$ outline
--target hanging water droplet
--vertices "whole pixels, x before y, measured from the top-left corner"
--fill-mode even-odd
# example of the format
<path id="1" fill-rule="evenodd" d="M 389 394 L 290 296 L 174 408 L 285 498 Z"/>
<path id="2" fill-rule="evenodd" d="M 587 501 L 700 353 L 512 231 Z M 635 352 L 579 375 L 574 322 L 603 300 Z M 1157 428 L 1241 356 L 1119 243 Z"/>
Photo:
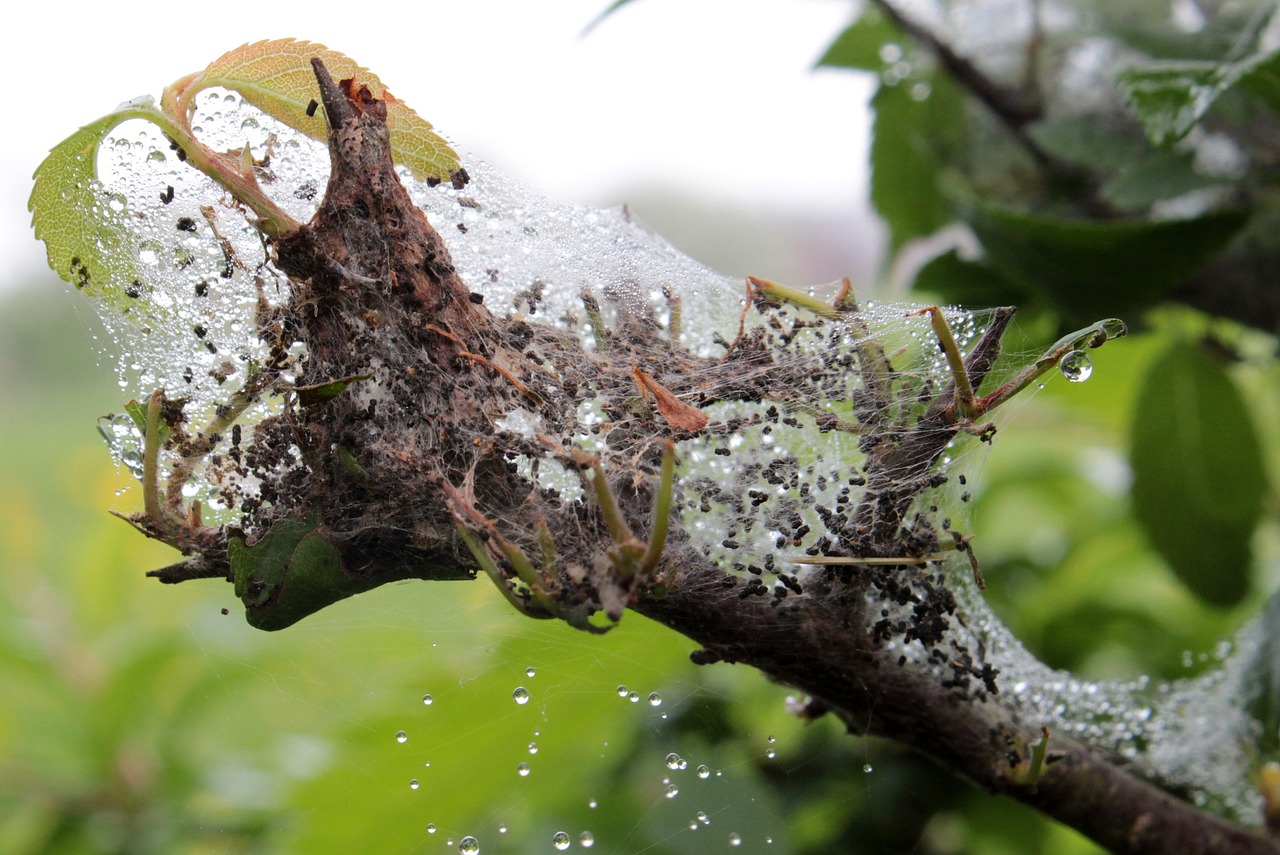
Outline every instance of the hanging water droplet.
<path id="1" fill-rule="evenodd" d="M 422 699 L 422 703 L 427 706 L 432 705 L 433 699 L 430 694 L 425 694 Z"/>
<path id="2" fill-rule="evenodd" d="M 765 740 L 770 744 L 776 743 L 776 738 L 772 735 L 768 735 Z"/>
<path id="3" fill-rule="evenodd" d="M 627 698 L 630 702 L 635 703 L 639 701 L 639 693 L 635 691 L 628 692 Z"/>
<path id="4" fill-rule="evenodd" d="M 458 845 L 459 852 L 465 855 L 477 855 L 480 851 L 480 847 L 476 838 L 472 836 L 466 836 L 461 839 Z"/>
<path id="5" fill-rule="evenodd" d="M 620 698 L 626 698 L 628 694 L 628 688 L 624 685 L 619 685 L 616 690 L 617 694 Z"/>
<path id="6" fill-rule="evenodd" d="M 418 790 L 420 785 L 418 779 L 412 779 L 409 784 L 411 790 Z"/>
<path id="7" fill-rule="evenodd" d="M 437 832 L 437 828 L 434 823 L 429 823 L 426 828 L 428 834 L 434 834 Z"/>
<path id="8" fill-rule="evenodd" d="M 594 836 L 590 831 L 583 831 L 579 836 L 579 844 L 585 848 L 591 848 L 594 844 L 595 841 Z"/>
<path id="9" fill-rule="evenodd" d="M 553 846 L 558 850 L 562 851 L 568 849 L 571 844 L 569 836 L 566 832 L 560 831 L 554 834 L 552 838 Z"/>
<path id="10" fill-rule="evenodd" d="M 587 806 L 591 809 L 595 809 L 598 805 L 597 799 L 590 799 Z"/>
<path id="11" fill-rule="evenodd" d="M 525 672 L 527 677 L 531 678 L 536 675 L 536 670 L 532 667 L 528 667 Z"/>
<path id="12" fill-rule="evenodd" d="M 538 746 L 536 742 L 531 742 L 528 746 L 528 752 L 531 754 L 538 754 Z"/>
<path id="13" fill-rule="evenodd" d="M 507 833 L 508 829 L 507 825 L 504 823 L 500 823 L 497 828 L 498 832 L 501 834 Z"/>
<path id="14" fill-rule="evenodd" d="M 665 797 L 669 799 L 675 797 L 679 793 L 678 787 L 674 784 L 668 784 L 664 792 Z"/>
<path id="15" fill-rule="evenodd" d="M 705 811 L 698 811 L 696 815 L 697 820 L 704 825 L 709 825 L 711 821 L 708 815 Z"/>
<path id="16" fill-rule="evenodd" d="M 766 758 L 771 759 L 776 759 L 776 751 L 771 748 L 766 750 L 765 754 Z"/>
<path id="17" fill-rule="evenodd" d="M 675 753 L 669 753 L 665 759 L 666 766 L 670 769 L 675 770 L 680 768 L 681 759 L 679 755 Z"/>
<path id="18" fill-rule="evenodd" d="M 1082 351 L 1074 350 L 1064 355 L 1059 362 L 1059 367 L 1063 376 L 1070 382 L 1082 382 L 1089 379 L 1093 370 L 1092 362 L 1088 355 Z"/>
<path id="19" fill-rule="evenodd" d="M 873 767 L 870 763 L 865 763 L 862 767 L 863 773 L 870 773 L 873 771 Z"/>
<path id="20" fill-rule="evenodd" d="M 703 763 L 696 768 L 696 774 L 701 779 L 707 779 L 710 775 L 710 768 Z"/>
<path id="21" fill-rule="evenodd" d="M 407 735 L 405 731 L 402 730 L 397 732 L 395 736 L 396 742 L 403 744 L 407 741 Z"/>
<path id="22" fill-rule="evenodd" d="M 657 707 L 662 704 L 662 696 L 657 692 L 651 692 L 648 697 L 648 702 L 650 706 Z"/>
<path id="23" fill-rule="evenodd" d="M 522 777 L 527 777 L 530 772 L 530 768 L 528 764 L 522 761 L 517 767 L 518 774 Z"/>
<path id="24" fill-rule="evenodd" d="M 522 705 L 527 703 L 529 699 L 529 692 L 523 687 L 517 687 L 513 692 L 512 697 L 516 703 Z"/>
<path id="25" fill-rule="evenodd" d="M 741 836 L 738 833 L 734 832 L 729 834 L 728 839 L 729 846 L 735 847 L 740 846 L 742 842 Z"/>

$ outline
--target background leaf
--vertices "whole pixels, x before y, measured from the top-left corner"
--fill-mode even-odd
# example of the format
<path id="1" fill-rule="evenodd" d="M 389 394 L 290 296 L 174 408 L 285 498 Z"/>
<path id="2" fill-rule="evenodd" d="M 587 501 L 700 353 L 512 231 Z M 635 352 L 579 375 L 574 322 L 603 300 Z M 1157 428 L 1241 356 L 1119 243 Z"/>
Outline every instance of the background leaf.
<path id="1" fill-rule="evenodd" d="M 311 102 L 318 99 L 318 89 L 311 63 L 312 57 L 320 57 L 336 81 L 354 77 L 378 98 L 387 100 L 391 145 L 396 162 L 410 169 L 417 180 L 447 180 L 459 166 L 457 154 L 432 128 L 431 124 L 389 93 L 377 76 L 339 52 L 305 41 L 283 39 L 247 44 L 225 54 L 193 78 L 183 89 L 182 97 L 188 104 L 195 93 L 205 88 L 217 86 L 235 91 L 256 107 L 288 125 L 318 140 L 325 139 L 327 128 L 322 107 L 306 115 Z"/>
<path id="2" fill-rule="evenodd" d="M 875 115 L 871 148 L 871 201 L 890 228 L 892 246 L 895 250 L 911 239 L 930 234 L 956 219 L 951 205 L 940 188 L 939 176 L 964 138 L 965 118 L 964 105 L 954 85 L 938 74 L 930 81 L 928 97 L 920 99 L 913 95 L 914 87 L 907 83 L 880 86 L 871 102 Z"/>
<path id="3" fill-rule="evenodd" d="M 1280 50 L 1254 54 L 1237 62 L 1187 61 L 1153 62 L 1137 66 L 1120 73 L 1117 82 L 1127 102 L 1142 123 L 1152 143 L 1164 146 L 1171 145 L 1184 137 L 1196 126 L 1223 95 L 1241 83 L 1246 90 L 1260 98 L 1274 110 L 1280 112 Z"/>
<path id="4" fill-rule="evenodd" d="M 1224 247 L 1248 220 L 1248 211 L 1240 209 L 1217 210 L 1190 219 L 1156 219 L 1086 220 L 1025 211 L 969 196 L 961 202 L 961 213 L 983 245 L 989 264 L 1048 298 L 1070 324 L 1087 322 L 1103 315 L 1122 315 L 1153 301 L 1190 276 L 1206 260 Z"/>
<path id="5" fill-rule="evenodd" d="M 843 31 L 829 47 L 817 63 L 818 67 L 848 68 L 879 72 L 884 65 L 881 49 L 884 45 L 898 42 L 903 36 L 883 15 L 869 10 Z"/>
<path id="6" fill-rule="evenodd" d="M 1261 447 L 1243 400 L 1221 364 L 1196 345 L 1176 344 L 1153 362 L 1138 396 L 1131 438 L 1130 460 L 1134 475 L 1132 490 L 1134 512 L 1152 544 L 1186 586 L 1210 603 L 1229 606 L 1241 600 L 1248 590 L 1252 532 L 1260 516 L 1267 486 Z"/>

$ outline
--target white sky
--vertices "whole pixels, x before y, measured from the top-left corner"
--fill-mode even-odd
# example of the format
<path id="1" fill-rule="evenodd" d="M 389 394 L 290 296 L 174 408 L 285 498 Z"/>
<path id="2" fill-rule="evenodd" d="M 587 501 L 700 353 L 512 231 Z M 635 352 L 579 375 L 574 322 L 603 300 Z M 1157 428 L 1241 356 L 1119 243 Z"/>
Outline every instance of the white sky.
<path id="1" fill-rule="evenodd" d="M 608 206 L 645 186 L 677 187 L 781 219 L 814 210 L 835 214 L 852 230 L 865 228 L 868 81 L 852 73 L 811 69 L 825 47 L 852 17 L 855 0 L 635 0 L 581 38 L 584 27 L 609 5 L 609 0 L 421 0 L 405 3 L 269 0 L 261 3 L 93 2 L 24 4 L 25 14 L 39 20 L 4 27 L 0 38 L 10 71 L 7 133 L 0 135 L 0 244 L 7 262 L 0 286 L 45 268 L 43 248 L 32 236 L 26 204 L 31 174 L 48 149 L 78 127 L 137 94 L 152 93 L 244 42 L 289 36 L 324 43 L 374 70 L 393 92 L 456 144 L 552 197 Z"/>

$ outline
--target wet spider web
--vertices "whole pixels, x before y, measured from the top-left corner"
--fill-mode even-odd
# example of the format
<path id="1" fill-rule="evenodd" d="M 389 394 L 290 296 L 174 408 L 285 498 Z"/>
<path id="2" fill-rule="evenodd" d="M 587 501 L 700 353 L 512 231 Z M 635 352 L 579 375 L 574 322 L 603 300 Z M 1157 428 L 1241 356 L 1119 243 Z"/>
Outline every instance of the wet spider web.
<path id="1" fill-rule="evenodd" d="M 909 315 L 914 306 L 863 301 L 854 320 L 825 319 L 792 304 L 761 311 L 750 303 L 745 285 L 697 263 L 631 221 L 625 210 L 600 210 L 548 201 L 482 163 L 466 163 L 472 181 L 463 189 L 405 181 L 413 198 L 444 237 L 463 279 L 491 311 L 575 334 L 587 351 L 609 346 L 609 337 L 629 328 L 710 361 L 753 330 L 798 381 L 785 404 L 716 393 L 726 379 L 708 374 L 699 408 L 718 427 L 680 443 L 675 505 L 691 542 L 709 559 L 744 578 L 764 578 L 775 598 L 799 587 L 804 575 L 788 560 L 829 554 L 834 520 L 858 501 L 868 447 L 905 425 L 950 378 L 927 318 Z M 196 424 L 209 419 L 267 358 L 268 347 L 258 336 L 259 312 L 288 302 L 290 283 L 271 266 L 263 239 L 221 189 L 184 164 L 159 132 L 142 122 L 120 125 L 100 155 L 102 213 L 128 225 L 137 277 L 114 284 L 124 309 L 102 313 L 119 356 L 120 389 L 142 400 L 156 387 L 186 399 L 185 415 Z M 1258 812 L 1239 741 L 1251 735 L 1252 722 L 1214 698 L 1234 695 L 1222 689 L 1242 680 L 1242 654 L 1198 681 L 1171 686 L 1086 682 L 1042 667 L 992 615 L 961 562 L 951 561 L 946 572 L 968 618 L 968 629 L 956 628 L 1000 670 L 1001 691 L 1053 727 L 1099 744 L 1220 812 L 1250 821 Z M 214 149 L 238 149 L 248 141 L 264 188 L 296 219 L 307 221 L 323 197 L 329 161 L 323 144 L 296 135 L 226 92 L 213 90 L 200 96 L 195 133 Z M 226 496 L 252 493 L 253 483 L 235 482 L 212 462 L 184 489 L 225 522 L 238 518 Z M 515 457 L 513 461 L 532 482 L 573 502 L 583 497 L 579 476 L 552 460 Z M 590 452 L 607 449 L 606 424 L 616 424 L 621 415 L 588 398 L 579 405 L 571 442 Z M 104 419 L 102 429 L 117 460 L 139 474 L 142 439 L 136 421 L 122 414 Z M 896 378 L 890 395 L 865 395 L 865 378 L 855 368 L 860 347 L 871 341 L 889 357 Z M 969 351 L 992 315 L 949 308 L 944 312 L 962 351 Z M 940 526 L 957 493 L 943 462 L 938 488 L 917 499 Z M 532 437 L 540 430 L 536 414 L 517 409 L 502 415 L 497 427 Z M 267 399 L 243 417 L 245 431 L 280 404 Z M 905 641 L 889 642 L 923 665 L 926 658 Z M 656 345 L 646 371 L 667 358 Z M 830 301 L 835 285 L 810 293 Z M 1257 647 L 1246 635 L 1236 646 L 1246 652 Z"/>

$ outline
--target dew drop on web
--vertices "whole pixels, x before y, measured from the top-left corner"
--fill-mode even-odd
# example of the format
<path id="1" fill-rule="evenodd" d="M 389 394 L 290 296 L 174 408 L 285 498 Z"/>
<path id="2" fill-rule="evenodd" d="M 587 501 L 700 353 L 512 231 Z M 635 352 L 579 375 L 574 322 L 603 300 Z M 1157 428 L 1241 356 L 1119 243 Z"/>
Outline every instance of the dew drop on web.
<path id="1" fill-rule="evenodd" d="M 1070 382 L 1082 382 L 1088 380 L 1093 372 L 1093 366 L 1090 358 L 1084 351 L 1074 350 L 1062 356 L 1059 362 L 1059 369 L 1063 376 Z"/>

